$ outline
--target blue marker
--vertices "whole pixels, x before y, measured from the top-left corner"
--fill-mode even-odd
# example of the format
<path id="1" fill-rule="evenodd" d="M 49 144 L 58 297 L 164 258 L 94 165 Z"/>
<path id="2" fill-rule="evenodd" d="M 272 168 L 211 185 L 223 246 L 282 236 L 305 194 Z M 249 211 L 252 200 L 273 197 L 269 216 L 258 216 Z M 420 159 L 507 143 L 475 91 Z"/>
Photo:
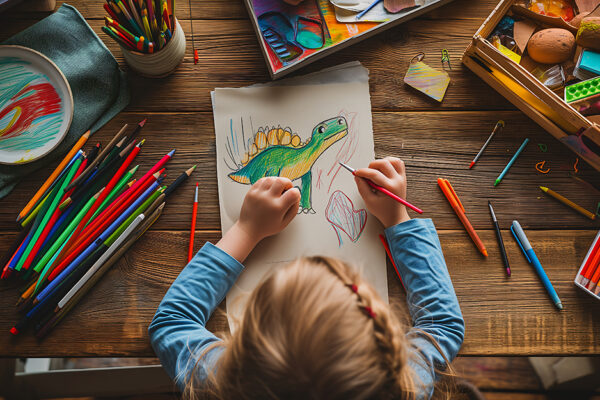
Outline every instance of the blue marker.
<path id="1" fill-rule="evenodd" d="M 544 286 L 556 306 L 561 311 L 563 308 L 561 301 L 553 287 L 542 266 L 518 221 L 514 220 L 511 227 L 511 232 L 524 253 L 529 263 L 532 264 Z"/>
<path id="2" fill-rule="evenodd" d="M 129 217 L 132 212 L 136 210 L 151 193 L 158 188 L 163 178 L 159 178 L 120 215 L 108 228 L 63 270 L 40 292 L 36 298 L 37 303 L 41 301 L 50 294 L 55 287 L 64 279 L 79 265 L 117 229 L 119 225 Z"/>
<path id="3" fill-rule="evenodd" d="M 512 166 L 518 157 L 522 152 L 525 148 L 529 141 L 529 138 L 526 138 L 520 147 L 511 159 L 495 182 L 493 186 L 497 186 L 501 181 L 507 173 L 508 171 Z"/>

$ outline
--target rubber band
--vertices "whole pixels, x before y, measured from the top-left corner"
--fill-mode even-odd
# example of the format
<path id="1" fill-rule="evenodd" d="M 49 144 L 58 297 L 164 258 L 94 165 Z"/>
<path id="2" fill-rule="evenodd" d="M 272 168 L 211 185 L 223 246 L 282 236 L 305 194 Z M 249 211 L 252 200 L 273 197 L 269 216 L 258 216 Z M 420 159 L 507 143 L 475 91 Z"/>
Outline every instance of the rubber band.
<path id="1" fill-rule="evenodd" d="M 350 286 L 351 290 L 355 293 L 358 293 L 358 289 L 357 285 L 353 284 Z"/>
<path id="2" fill-rule="evenodd" d="M 364 307 L 364 309 L 367 313 L 367 315 L 373 319 L 375 319 L 376 315 L 377 314 L 373 312 L 372 308 L 367 306 L 368 307 Z"/>
<path id="3" fill-rule="evenodd" d="M 573 168 L 576 174 L 577 173 L 579 172 L 579 171 L 577 167 L 579 162 L 579 158 L 577 158 L 573 166 Z"/>
<path id="4" fill-rule="evenodd" d="M 535 166 L 536 170 L 541 173 L 546 174 L 548 174 L 551 170 L 552 169 L 548 168 L 545 170 L 543 170 L 543 169 L 546 162 L 544 159 L 544 161 L 538 162 Z"/>
<path id="5" fill-rule="evenodd" d="M 542 143 L 538 143 L 538 146 L 542 152 L 546 153 L 548 150 L 548 149 L 547 145 Z"/>
<path id="6" fill-rule="evenodd" d="M 446 63 L 448 67 L 450 69 L 452 69 L 450 62 L 450 57 L 448 52 L 447 49 L 442 49 L 441 52 L 442 56 L 441 61 L 443 67 Z"/>

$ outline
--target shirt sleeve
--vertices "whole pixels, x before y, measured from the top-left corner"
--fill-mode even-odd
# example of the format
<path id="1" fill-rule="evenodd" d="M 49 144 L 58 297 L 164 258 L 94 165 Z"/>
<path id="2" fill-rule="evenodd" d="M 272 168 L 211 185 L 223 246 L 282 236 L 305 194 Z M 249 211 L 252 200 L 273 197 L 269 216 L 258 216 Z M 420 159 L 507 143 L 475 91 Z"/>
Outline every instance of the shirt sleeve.
<path id="1" fill-rule="evenodd" d="M 425 390 L 423 397 L 428 398 L 432 395 L 436 377 L 435 368 L 444 369 L 447 363 L 438 349 L 422 332 L 431 335 L 448 361 L 454 360 L 461 346 L 464 338 L 464 322 L 458 301 L 449 275 L 436 229 L 431 219 L 413 219 L 386 229 L 385 234 L 393 257 L 407 292 L 407 299 L 413 326 L 406 335 L 417 354 L 411 364 Z"/>
<path id="2" fill-rule="evenodd" d="M 182 391 L 190 372 L 198 362 L 198 358 L 209 345 L 220 340 L 204 327 L 214 310 L 221 302 L 244 268 L 239 262 L 222 250 L 210 243 L 206 243 L 190 262 L 182 271 L 164 296 L 148 329 L 151 344 L 167 373 Z M 217 348 L 210 351 L 201 361 L 199 371 L 201 380 L 205 377 L 206 371 L 216 362 L 222 350 Z"/>

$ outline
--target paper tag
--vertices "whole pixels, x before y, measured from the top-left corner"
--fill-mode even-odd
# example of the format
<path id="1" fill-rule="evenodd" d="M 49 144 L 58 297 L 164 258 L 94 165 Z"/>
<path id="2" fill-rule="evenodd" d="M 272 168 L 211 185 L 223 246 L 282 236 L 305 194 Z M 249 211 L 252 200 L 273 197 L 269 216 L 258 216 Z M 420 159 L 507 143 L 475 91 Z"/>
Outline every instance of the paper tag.
<path id="1" fill-rule="evenodd" d="M 432 68 L 420 60 L 411 63 L 407 72 L 404 78 L 404 82 L 414 88 L 424 93 L 439 102 L 443 100 L 446 91 L 450 81 L 449 75 L 444 71 L 440 71 Z"/>

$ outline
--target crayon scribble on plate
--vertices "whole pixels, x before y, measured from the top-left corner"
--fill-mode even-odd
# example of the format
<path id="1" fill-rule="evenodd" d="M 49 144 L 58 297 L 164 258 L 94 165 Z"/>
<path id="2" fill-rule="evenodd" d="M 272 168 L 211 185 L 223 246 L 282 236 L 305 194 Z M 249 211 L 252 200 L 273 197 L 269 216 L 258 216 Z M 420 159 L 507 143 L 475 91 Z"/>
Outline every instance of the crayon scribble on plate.
<path id="1" fill-rule="evenodd" d="M 62 103 L 61 98 L 47 76 L 28 68 L 31 63 L 14 57 L 0 57 L 0 150 L 9 151 L 24 151 L 31 150 L 46 146 L 59 135 L 62 122 Z M 29 159 L 25 157 L 16 162 L 25 162 Z"/>

